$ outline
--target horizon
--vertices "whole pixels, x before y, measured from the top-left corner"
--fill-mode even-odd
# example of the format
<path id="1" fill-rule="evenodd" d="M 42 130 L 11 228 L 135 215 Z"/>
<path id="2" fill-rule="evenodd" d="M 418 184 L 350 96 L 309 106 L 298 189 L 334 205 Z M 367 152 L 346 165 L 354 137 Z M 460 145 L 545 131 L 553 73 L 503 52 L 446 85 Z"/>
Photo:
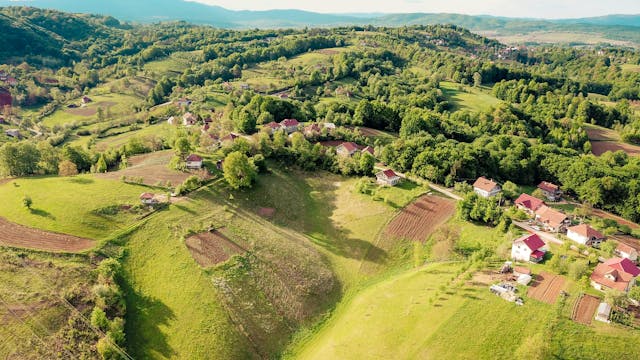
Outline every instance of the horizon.
<path id="1" fill-rule="evenodd" d="M 301 10 L 325 14 L 346 15 L 371 14 L 386 15 L 412 13 L 454 14 L 535 19 L 566 19 L 620 15 L 640 15 L 640 3 L 636 0 L 625 0 L 617 1 L 612 4 L 594 0 L 579 1 L 575 0 L 541 0 L 533 2 L 527 1 L 492 0 L 479 2 L 472 0 L 452 0 L 446 3 L 433 0 L 400 0 L 394 3 L 378 0 L 358 0 L 346 2 L 335 0 L 326 0 L 322 2 L 316 2 L 285 0 L 275 0 L 267 2 L 255 0 L 183 0 L 221 7 L 231 10 L 263 11 L 268 10 Z"/>

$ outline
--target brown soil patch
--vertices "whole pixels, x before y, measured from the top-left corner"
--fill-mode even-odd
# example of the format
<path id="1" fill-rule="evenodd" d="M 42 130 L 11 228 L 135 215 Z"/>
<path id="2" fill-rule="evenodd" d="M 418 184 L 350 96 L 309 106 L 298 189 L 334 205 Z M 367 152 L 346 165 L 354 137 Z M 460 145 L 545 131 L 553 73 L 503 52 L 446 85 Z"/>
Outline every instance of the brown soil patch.
<path id="1" fill-rule="evenodd" d="M 425 195 L 408 206 L 397 216 L 391 221 L 385 230 L 385 234 L 397 238 L 404 238 L 416 241 L 425 241 L 430 234 L 438 227 L 444 223 L 452 216 L 455 211 L 455 201 L 432 195 Z"/>
<path id="2" fill-rule="evenodd" d="M 165 187 L 169 181 L 172 188 L 184 182 L 191 175 L 196 175 L 204 179 L 209 177 L 205 170 L 184 172 L 176 171 L 169 168 L 168 165 L 173 155 L 173 151 L 168 151 L 161 151 L 142 155 L 134 156 L 129 159 L 130 166 L 126 169 L 97 175 L 97 177 L 114 180 L 119 180 L 123 176 L 130 178 L 143 178 L 143 184 L 153 186 L 160 183 Z"/>
<path id="3" fill-rule="evenodd" d="M 590 128 L 584 128 L 590 141 L 617 141 L 618 139 L 614 131 L 606 129 L 597 128 L 593 128 L 589 127 Z"/>
<path id="4" fill-rule="evenodd" d="M 331 49 L 320 49 L 322 50 L 318 50 L 317 52 L 324 55 L 334 55 L 339 54 L 339 51 Z"/>
<path id="5" fill-rule="evenodd" d="M 105 101 L 103 102 L 99 102 L 94 104 L 90 107 L 80 107 L 76 108 L 66 109 L 65 112 L 75 115 L 88 117 L 96 114 L 99 107 L 104 109 L 112 107 L 118 103 L 109 101 Z"/>
<path id="6" fill-rule="evenodd" d="M 514 282 L 518 279 L 511 273 L 502 274 L 496 271 L 484 270 L 485 271 L 480 271 L 474 274 L 470 282 L 471 285 L 480 286 L 487 286 L 493 284 L 497 282 Z"/>
<path id="7" fill-rule="evenodd" d="M 539 301 L 550 304 L 554 304 L 556 301 L 558 296 L 565 286 L 565 279 L 561 276 L 544 272 L 535 276 L 535 280 L 530 287 L 528 291 L 528 296 Z"/>
<path id="8" fill-rule="evenodd" d="M 272 208 L 259 208 L 258 211 L 258 215 L 259 215 L 266 218 L 271 218 L 275 215 L 276 209 Z"/>
<path id="9" fill-rule="evenodd" d="M 232 241 L 221 232 L 215 229 L 214 231 L 197 234 L 186 239 L 185 243 L 192 256 L 201 267 L 210 267 L 225 261 L 235 254 L 240 254 L 246 251 L 240 246 Z"/>
<path id="10" fill-rule="evenodd" d="M 16 224 L 0 217 L 0 245 L 41 250 L 55 252 L 79 252 L 90 249 L 95 245 L 94 241 L 70 235 L 48 232 Z"/>
<path id="11" fill-rule="evenodd" d="M 596 297 L 589 295 L 583 295 L 579 300 L 575 307 L 572 315 L 572 319 L 577 322 L 587 325 L 591 324 L 591 322 L 598 307 L 600 303 L 600 299 Z"/>
<path id="12" fill-rule="evenodd" d="M 640 146 L 637 146 L 629 144 L 612 141 L 591 141 L 593 155 L 600 156 L 606 152 L 609 151 L 613 152 L 621 150 L 625 152 L 630 156 L 640 156 Z"/>

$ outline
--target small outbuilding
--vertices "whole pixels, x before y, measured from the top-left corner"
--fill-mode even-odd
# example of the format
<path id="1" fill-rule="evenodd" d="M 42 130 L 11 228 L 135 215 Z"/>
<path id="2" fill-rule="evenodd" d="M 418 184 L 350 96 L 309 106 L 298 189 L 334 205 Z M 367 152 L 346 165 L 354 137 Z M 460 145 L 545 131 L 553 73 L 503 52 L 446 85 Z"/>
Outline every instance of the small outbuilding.
<path id="1" fill-rule="evenodd" d="M 532 280 L 532 275 L 522 274 L 517 278 L 517 283 L 524 286 L 528 286 L 529 284 Z"/>
<path id="2" fill-rule="evenodd" d="M 596 312 L 595 319 L 595 320 L 607 323 L 611 323 L 609 319 L 611 314 L 612 308 L 608 303 L 602 302 L 598 307 Z"/>
<path id="3" fill-rule="evenodd" d="M 203 158 L 195 154 L 190 154 L 186 159 L 186 165 L 187 169 L 201 169 L 203 165 Z"/>
<path id="4" fill-rule="evenodd" d="M 377 183 L 381 185 L 392 186 L 398 185 L 397 184 L 401 181 L 401 177 L 396 174 L 393 170 L 389 169 L 376 173 Z"/>
<path id="5" fill-rule="evenodd" d="M 154 205 L 159 203 L 158 199 L 156 198 L 155 194 L 151 193 L 144 193 L 140 195 L 140 201 L 145 205 Z"/>

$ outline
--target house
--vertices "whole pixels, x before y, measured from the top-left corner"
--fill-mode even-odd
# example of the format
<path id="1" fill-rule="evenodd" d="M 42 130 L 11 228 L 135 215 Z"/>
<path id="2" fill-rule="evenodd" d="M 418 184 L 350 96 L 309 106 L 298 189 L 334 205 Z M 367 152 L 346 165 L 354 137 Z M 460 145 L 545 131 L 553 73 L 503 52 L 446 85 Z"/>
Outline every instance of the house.
<path id="1" fill-rule="evenodd" d="M 356 144 L 352 142 L 344 142 L 336 147 L 336 153 L 341 156 L 345 157 L 349 157 L 353 156 L 354 153 L 358 151 L 358 148 Z"/>
<path id="2" fill-rule="evenodd" d="M 13 105 L 12 104 L 12 96 L 9 90 L 0 87 L 0 107 L 9 106 Z"/>
<path id="3" fill-rule="evenodd" d="M 483 197 L 487 198 L 495 196 L 501 192 L 501 187 L 495 182 L 484 177 L 481 177 L 476 180 L 474 184 L 473 183 L 474 192 Z"/>
<path id="4" fill-rule="evenodd" d="M 364 155 L 364 153 L 368 153 L 373 156 L 375 157 L 375 149 L 373 147 L 369 146 L 368 146 L 361 150 L 361 151 Z"/>
<path id="5" fill-rule="evenodd" d="M 628 292 L 631 287 L 635 284 L 635 279 L 640 273 L 640 269 L 631 260 L 624 258 L 613 258 L 597 265 L 590 278 L 591 280 L 591 285 L 598 290 L 603 291 L 610 289 L 613 289 L 624 292 Z"/>
<path id="6" fill-rule="evenodd" d="M 638 254 L 637 250 L 630 246 L 623 243 L 619 243 L 614 252 L 617 256 L 631 260 L 633 262 L 637 262 L 638 258 Z"/>
<path id="7" fill-rule="evenodd" d="M 605 236 L 599 232 L 588 225 L 584 224 L 583 224 L 567 228 L 567 237 L 572 240 L 580 244 L 584 245 L 597 247 L 605 240 Z"/>
<path id="8" fill-rule="evenodd" d="M 293 132 L 298 131 L 299 123 L 296 119 L 286 119 L 281 122 L 280 123 L 281 127 L 288 133 L 292 133 Z"/>
<path id="9" fill-rule="evenodd" d="M 240 136 L 234 133 L 230 133 L 230 134 L 220 139 L 221 142 L 234 142 L 237 138 L 241 137 Z"/>
<path id="10" fill-rule="evenodd" d="M 191 113 L 189 112 L 188 112 L 183 115 L 183 125 L 186 126 L 192 126 L 196 124 L 197 122 L 197 117 Z"/>
<path id="11" fill-rule="evenodd" d="M 517 261 L 524 261 L 537 263 L 543 260 L 546 252 L 544 248 L 546 244 L 544 242 L 537 234 L 530 234 L 515 240 L 512 245 L 511 258 Z"/>
<path id="12" fill-rule="evenodd" d="M 158 204 L 159 201 L 157 199 L 155 195 L 156 194 L 148 193 L 144 193 L 140 195 L 140 201 L 145 205 L 151 205 Z"/>
<path id="13" fill-rule="evenodd" d="M 280 129 L 281 129 L 281 125 L 278 123 L 273 121 L 269 123 L 264 125 L 264 128 L 268 129 L 269 134 L 273 134 Z"/>
<path id="14" fill-rule="evenodd" d="M 176 125 L 176 121 L 175 117 L 172 116 L 167 119 L 167 123 L 170 125 Z"/>
<path id="15" fill-rule="evenodd" d="M 561 199 L 562 195 L 559 186 L 556 185 L 552 183 L 544 181 L 543 181 L 538 185 L 538 189 L 540 189 L 548 200 L 551 201 L 558 201 Z"/>
<path id="16" fill-rule="evenodd" d="M 304 127 L 303 131 L 304 135 L 308 137 L 315 136 L 320 134 L 322 130 L 322 128 L 318 123 L 314 123 Z"/>
<path id="17" fill-rule="evenodd" d="M 190 154 L 186 159 L 186 165 L 187 169 L 201 169 L 203 165 L 203 158 L 197 155 L 193 154 Z"/>
<path id="18" fill-rule="evenodd" d="M 546 231 L 555 232 L 563 232 L 570 223 L 570 221 L 566 214 L 559 211 L 553 209 L 543 204 L 536 212 L 536 220 L 544 227 Z"/>
<path id="19" fill-rule="evenodd" d="M 336 129 L 336 125 L 334 123 L 328 122 L 326 123 L 324 123 L 324 127 L 327 129 L 331 130 L 335 130 Z"/>
<path id="20" fill-rule="evenodd" d="M 92 102 L 92 99 L 87 96 L 83 96 L 81 100 L 82 104 L 88 104 Z"/>
<path id="21" fill-rule="evenodd" d="M 545 205 L 544 201 L 527 194 L 521 194 L 514 202 L 517 208 L 521 209 L 530 215 L 535 217 L 535 213 L 541 206 Z"/>
<path id="22" fill-rule="evenodd" d="M 5 134 L 8 136 L 19 139 L 21 138 L 21 135 L 18 129 L 9 129 L 5 131 Z"/>
<path id="23" fill-rule="evenodd" d="M 611 305 L 607 303 L 603 302 L 601 302 L 598 307 L 596 312 L 595 319 L 597 321 L 608 323 L 610 323 L 610 320 L 609 320 L 612 309 Z"/>
<path id="24" fill-rule="evenodd" d="M 401 177 L 396 174 L 393 170 L 389 169 L 380 172 L 376 174 L 377 182 L 377 183 L 381 185 L 394 186 L 398 184 L 401 180 Z"/>

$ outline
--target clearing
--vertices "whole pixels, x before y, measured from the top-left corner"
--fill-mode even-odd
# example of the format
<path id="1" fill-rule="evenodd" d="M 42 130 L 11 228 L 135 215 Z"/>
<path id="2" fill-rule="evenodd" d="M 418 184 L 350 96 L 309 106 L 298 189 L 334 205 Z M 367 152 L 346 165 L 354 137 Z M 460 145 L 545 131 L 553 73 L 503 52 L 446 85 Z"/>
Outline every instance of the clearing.
<path id="1" fill-rule="evenodd" d="M 124 176 L 130 179 L 135 178 L 143 178 L 142 183 L 149 186 L 155 186 L 159 184 L 168 187 L 176 186 L 182 183 L 190 176 L 195 175 L 205 178 L 209 177 L 202 171 L 182 172 L 170 169 L 168 166 L 170 161 L 174 154 L 173 150 L 168 150 L 133 156 L 128 159 L 130 166 L 125 169 L 96 175 L 99 178 L 114 180 L 119 180 Z"/>
<path id="2" fill-rule="evenodd" d="M 585 127 L 588 137 L 591 142 L 593 155 L 600 156 L 606 152 L 609 151 L 613 152 L 621 150 L 632 156 L 640 156 L 640 146 L 625 143 L 621 141 L 618 133 L 613 130 L 598 126 L 587 124 Z"/>
<path id="3" fill-rule="evenodd" d="M 85 123 L 93 122 L 98 120 L 96 115 L 98 108 L 102 108 L 110 117 L 117 117 L 132 113 L 131 107 L 136 104 L 140 103 L 142 100 L 138 97 L 126 94 L 112 93 L 97 95 L 89 95 L 93 101 L 85 106 L 76 108 L 68 108 L 65 106 L 59 109 L 52 114 L 43 118 L 42 125 L 49 127 L 57 125 L 61 126 L 66 124 L 77 123 Z M 68 103 L 79 105 L 81 100 L 77 99 Z"/>
<path id="4" fill-rule="evenodd" d="M 397 216 L 390 222 L 385 230 L 385 234 L 391 237 L 424 242 L 433 231 L 448 220 L 452 216 L 455 211 L 455 201 L 446 198 L 434 195 L 425 195 L 407 207 Z"/>
<path id="5" fill-rule="evenodd" d="M 602 299 L 591 295 L 583 295 L 576 303 L 572 317 L 573 320 L 586 325 L 590 325 L 596 311 Z"/>
<path id="6" fill-rule="evenodd" d="M 456 83 L 443 81 L 439 84 L 444 94 L 450 101 L 454 111 L 460 110 L 481 111 L 485 111 L 494 106 L 500 103 L 500 100 L 480 88 L 474 88 Z"/>
<path id="7" fill-rule="evenodd" d="M 198 264 L 203 267 L 210 267 L 228 260 L 232 255 L 239 254 L 246 252 L 243 248 L 231 240 L 222 232 L 225 229 L 219 229 L 194 235 L 187 238 L 185 243 L 191 254 Z"/>
<path id="8" fill-rule="evenodd" d="M 543 272 L 534 276 L 535 280 L 528 289 L 527 295 L 531 298 L 550 304 L 554 304 L 565 286 L 565 281 L 564 277 L 544 272 Z"/>
<path id="9" fill-rule="evenodd" d="M 88 239 L 62 234 L 43 231 L 16 224 L 8 221 L 0 216 L 0 245 L 5 245 L 15 247 L 35 249 L 56 252 L 79 252 L 90 249 L 94 246 L 95 242 Z"/>

